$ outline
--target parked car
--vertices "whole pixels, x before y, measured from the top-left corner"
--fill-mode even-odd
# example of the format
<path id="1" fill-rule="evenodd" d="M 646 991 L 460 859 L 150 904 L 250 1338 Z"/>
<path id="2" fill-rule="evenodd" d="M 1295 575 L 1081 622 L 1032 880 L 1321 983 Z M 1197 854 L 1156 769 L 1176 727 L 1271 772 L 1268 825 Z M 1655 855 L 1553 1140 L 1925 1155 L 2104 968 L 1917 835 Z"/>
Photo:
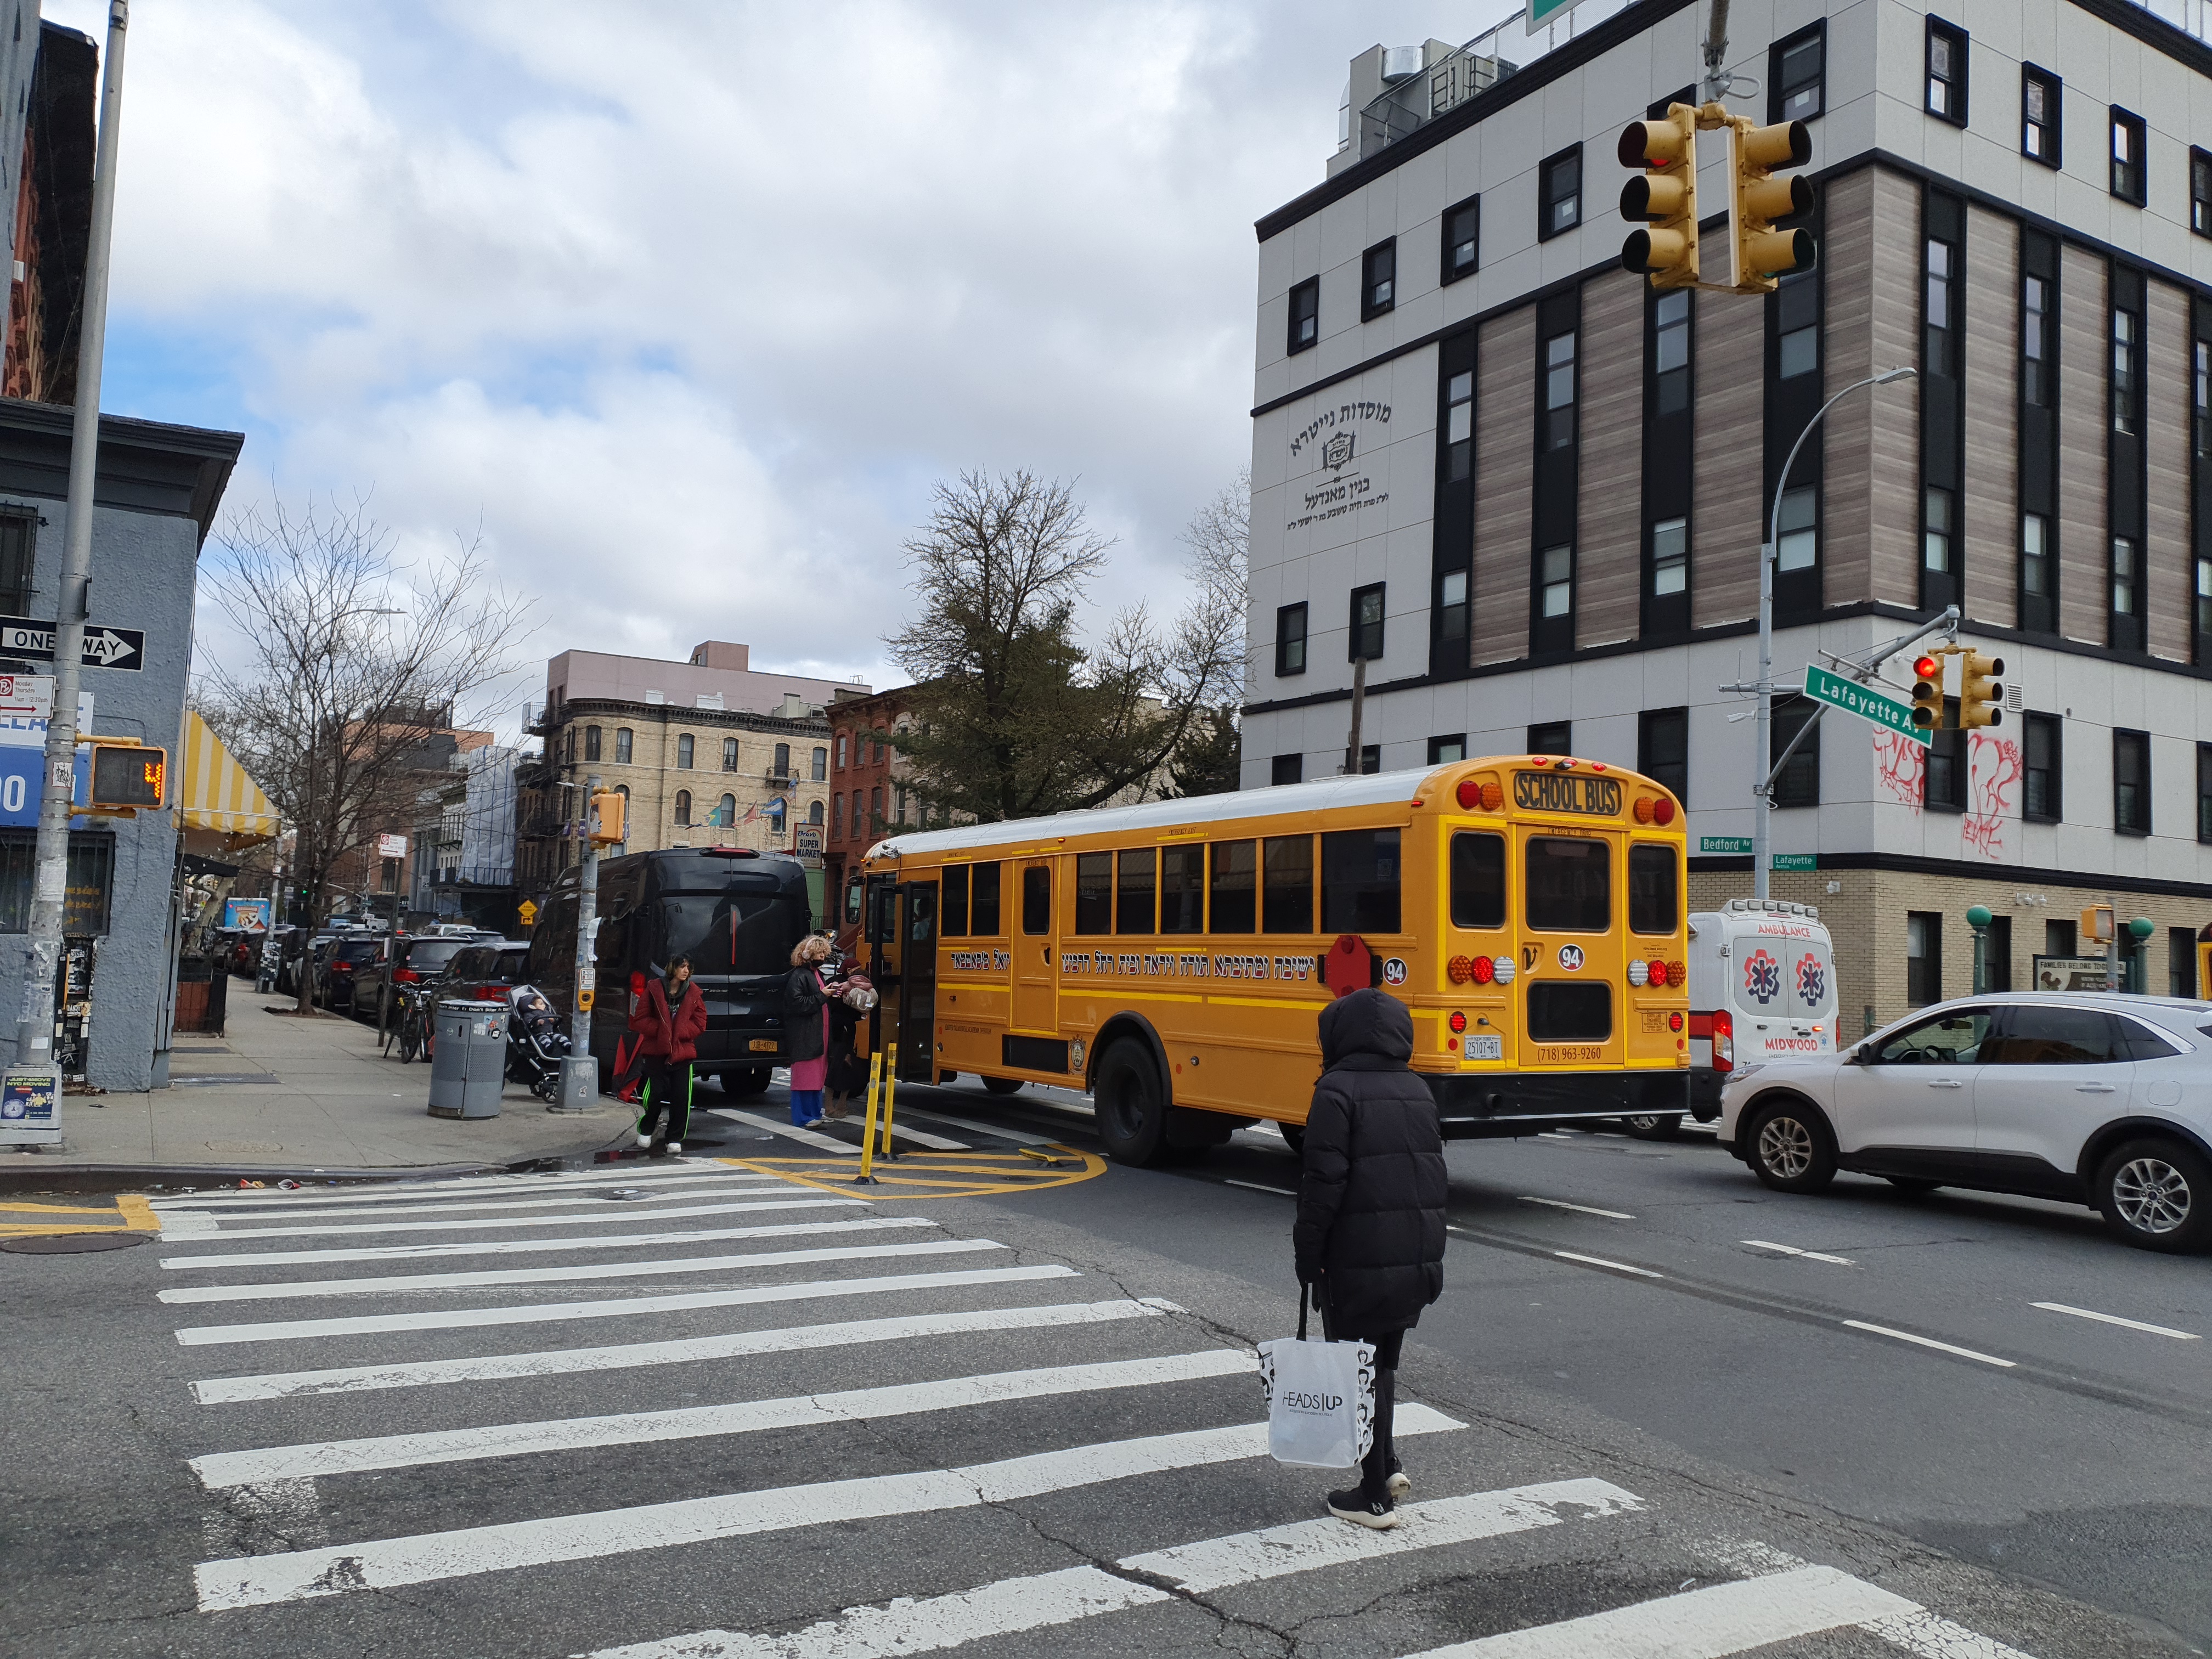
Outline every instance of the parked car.
<path id="1" fill-rule="evenodd" d="M 352 1010 L 356 1006 L 354 992 L 355 975 L 363 965 L 376 959 L 385 942 L 374 935 L 362 933 L 335 937 L 331 945 L 320 952 L 313 982 L 315 1000 L 329 1010 Z"/>
<path id="2" fill-rule="evenodd" d="M 436 994 L 440 999 L 496 1000 L 525 979 L 525 969 L 529 950 L 529 944 L 495 938 L 465 945 L 453 957 L 437 981 Z"/>
<path id="3" fill-rule="evenodd" d="M 402 934 L 386 939 L 377 956 L 356 970 L 351 1009 L 356 1018 L 380 1026 L 392 1023 L 398 1006 L 392 988 L 430 979 L 442 974 L 456 955 L 484 933 L 474 930 L 467 934 Z"/>
<path id="4" fill-rule="evenodd" d="M 2099 1210 L 2118 1237 L 2144 1249 L 2193 1250 L 2212 1238 L 2212 1005 L 2192 1000 L 2083 993 L 2002 994 L 1950 1000 L 1922 1009 L 1838 1054 L 1778 1057 L 1737 1067 L 1724 1085 L 1718 1138 L 1770 1188 L 1807 1194 L 1826 1188 L 1839 1169 L 1879 1176 L 1910 1191 L 1950 1186 L 2077 1202 Z"/>

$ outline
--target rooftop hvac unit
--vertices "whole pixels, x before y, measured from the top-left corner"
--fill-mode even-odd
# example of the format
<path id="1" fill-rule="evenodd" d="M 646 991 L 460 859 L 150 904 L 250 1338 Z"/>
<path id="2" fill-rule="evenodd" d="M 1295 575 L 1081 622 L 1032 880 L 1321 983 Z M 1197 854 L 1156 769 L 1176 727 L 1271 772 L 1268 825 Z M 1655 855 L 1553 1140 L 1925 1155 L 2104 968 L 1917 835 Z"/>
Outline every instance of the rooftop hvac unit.
<path id="1" fill-rule="evenodd" d="M 1419 74 L 1422 68 L 1423 50 L 1419 46 L 1383 48 L 1381 76 L 1386 83 L 1393 83 Z"/>

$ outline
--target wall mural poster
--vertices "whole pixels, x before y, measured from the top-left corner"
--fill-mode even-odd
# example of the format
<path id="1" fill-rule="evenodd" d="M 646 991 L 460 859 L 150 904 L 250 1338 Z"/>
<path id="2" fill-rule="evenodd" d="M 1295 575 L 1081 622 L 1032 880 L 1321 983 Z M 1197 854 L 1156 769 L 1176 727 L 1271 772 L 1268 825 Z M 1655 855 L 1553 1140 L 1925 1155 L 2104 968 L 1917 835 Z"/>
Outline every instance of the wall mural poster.
<path id="1" fill-rule="evenodd" d="M 1961 820 L 1961 854 L 1998 862 L 2019 862 L 2022 855 L 2019 828 L 2025 764 L 2021 745 L 2016 738 L 1978 730 L 1968 734 L 1969 789 L 1967 809 Z"/>

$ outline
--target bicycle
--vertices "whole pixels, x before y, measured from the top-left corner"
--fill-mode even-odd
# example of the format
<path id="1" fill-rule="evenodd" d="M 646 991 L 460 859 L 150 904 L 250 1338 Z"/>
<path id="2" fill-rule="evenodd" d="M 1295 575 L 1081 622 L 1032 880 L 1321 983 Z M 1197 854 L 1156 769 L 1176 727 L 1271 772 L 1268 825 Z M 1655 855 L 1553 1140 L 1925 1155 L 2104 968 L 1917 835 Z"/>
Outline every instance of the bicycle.
<path id="1" fill-rule="evenodd" d="M 428 1059 L 434 1042 L 427 994 L 410 988 L 402 994 L 402 1014 L 395 1033 L 401 1063 L 411 1063 L 418 1054 Z"/>

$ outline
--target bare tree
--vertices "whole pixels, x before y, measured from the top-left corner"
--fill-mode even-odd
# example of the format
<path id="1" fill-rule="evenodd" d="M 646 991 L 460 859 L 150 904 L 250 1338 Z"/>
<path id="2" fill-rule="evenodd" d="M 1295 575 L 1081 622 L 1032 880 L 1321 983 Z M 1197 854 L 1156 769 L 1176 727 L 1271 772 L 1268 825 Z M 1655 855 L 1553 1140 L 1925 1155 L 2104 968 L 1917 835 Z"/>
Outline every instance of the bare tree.
<path id="1" fill-rule="evenodd" d="M 410 810 L 418 783 L 412 765 L 435 738 L 452 730 L 456 707 L 516 667 L 509 654 L 528 630 L 530 606 L 487 583 L 480 544 L 461 542 L 453 557 L 409 568 L 395 559 L 393 532 L 368 517 L 366 503 L 319 509 L 312 502 L 297 514 L 280 504 L 235 516 L 218 536 L 223 556 L 206 585 L 239 635 L 237 662 L 208 666 L 196 690 L 196 706 L 258 781 L 295 834 L 289 881 L 307 891 L 311 930 L 331 914 L 331 872 L 396 812 Z M 312 1007 L 312 988 L 302 974 L 298 1007 Z"/>

